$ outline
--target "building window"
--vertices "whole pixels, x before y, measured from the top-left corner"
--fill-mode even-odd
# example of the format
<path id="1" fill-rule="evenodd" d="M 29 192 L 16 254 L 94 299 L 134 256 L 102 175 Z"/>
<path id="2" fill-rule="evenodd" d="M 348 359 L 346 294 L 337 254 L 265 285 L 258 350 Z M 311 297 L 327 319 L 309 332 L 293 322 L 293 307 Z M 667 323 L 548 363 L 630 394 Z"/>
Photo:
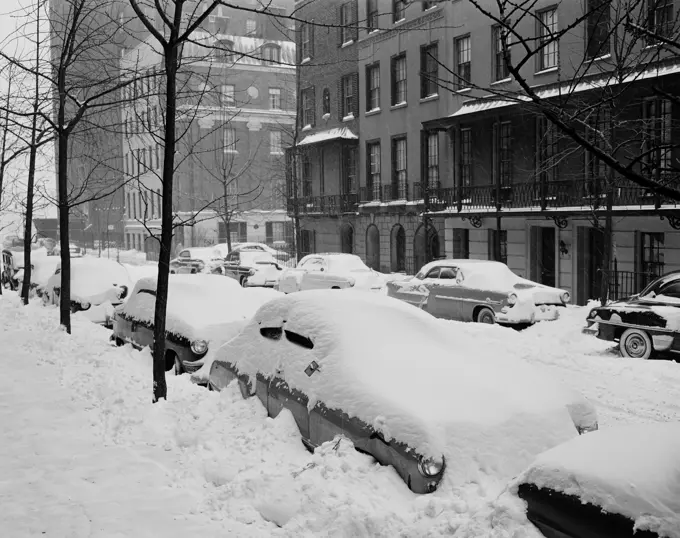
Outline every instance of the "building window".
<path id="1" fill-rule="evenodd" d="M 300 172 L 300 176 L 302 183 L 302 197 L 312 197 L 312 171 L 311 162 L 307 154 L 302 154 L 300 157 L 301 168 Z"/>
<path id="2" fill-rule="evenodd" d="M 281 51 L 279 46 L 275 45 L 268 44 L 263 47 L 263 63 L 266 65 L 277 65 L 281 63 Z"/>
<path id="3" fill-rule="evenodd" d="M 648 0 L 647 5 L 647 28 L 650 34 L 648 41 L 652 44 L 658 41 L 655 36 L 667 38 L 672 38 L 674 22 L 673 13 L 673 0 Z"/>
<path id="4" fill-rule="evenodd" d="M 437 6 L 437 2 L 433 1 L 423 0 L 422 3 L 422 7 L 423 11 L 425 11 L 433 8 Z"/>
<path id="5" fill-rule="evenodd" d="M 471 130 L 468 128 L 460 130 L 460 140 L 459 173 L 460 185 L 463 187 L 467 187 L 471 186 L 472 180 L 472 143 Z"/>
<path id="6" fill-rule="evenodd" d="M 369 200 L 380 200 L 381 174 L 381 147 L 380 142 L 372 142 L 367 144 L 368 166 L 367 174 L 368 178 L 367 185 L 369 192 Z"/>
<path id="7" fill-rule="evenodd" d="M 664 233 L 650 233 L 642 232 L 640 235 L 640 272 L 644 274 L 642 285 L 638 287 L 641 289 L 647 285 L 653 279 L 664 274 Z"/>
<path id="8" fill-rule="evenodd" d="M 494 56 L 493 60 L 494 72 L 493 71 L 494 81 L 500 81 L 510 77 L 508 65 L 505 59 L 505 55 L 504 48 L 507 48 L 508 57 L 510 56 L 509 41 L 503 30 L 500 26 L 492 26 L 492 32 L 494 48 Z M 504 47 L 504 42 L 506 46 Z"/>
<path id="9" fill-rule="evenodd" d="M 281 142 L 281 131 L 270 131 L 270 155 L 282 155 L 283 153 Z"/>
<path id="10" fill-rule="evenodd" d="M 455 39 L 456 68 L 457 84 L 458 89 L 469 88 L 471 79 L 471 39 L 469 35 Z"/>
<path id="11" fill-rule="evenodd" d="M 366 110 L 368 111 L 375 110 L 380 108 L 380 75 L 379 62 L 366 67 Z"/>
<path id="12" fill-rule="evenodd" d="M 303 127 L 310 126 L 314 126 L 314 100 L 313 89 L 309 88 L 302 91 L 302 119 Z"/>
<path id="13" fill-rule="evenodd" d="M 507 248 L 508 244 L 507 235 L 507 230 L 488 229 L 488 241 L 489 259 L 501 262 L 507 265 Z"/>
<path id="14" fill-rule="evenodd" d="M 378 0 L 367 0 L 367 29 L 369 33 L 378 29 L 379 29 L 379 21 Z"/>
<path id="15" fill-rule="evenodd" d="M 301 27 L 301 57 L 303 61 L 312 57 L 313 51 L 313 26 L 307 23 L 303 23 Z"/>
<path id="16" fill-rule="evenodd" d="M 357 170 L 358 152 L 356 147 L 350 146 L 343 146 L 342 153 L 342 163 L 343 185 L 343 194 L 353 194 L 357 192 Z"/>
<path id="17" fill-rule="evenodd" d="M 153 195 L 153 191 L 149 197 L 150 201 L 150 216 L 151 218 L 155 218 L 155 210 L 156 212 L 155 205 L 155 198 Z"/>
<path id="18" fill-rule="evenodd" d="M 407 94 L 406 61 L 406 54 L 404 53 L 391 59 L 391 85 L 392 105 L 394 105 L 406 103 Z"/>
<path id="19" fill-rule="evenodd" d="M 354 41 L 354 36 L 356 24 L 354 20 L 354 6 L 353 2 L 346 2 L 340 6 L 340 45 Z"/>
<path id="20" fill-rule="evenodd" d="M 330 115 L 331 106 L 330 103 L 330 93 L 328 88 L 323 89 L 322 100 L 322 104 L 323 114 L 326 115 L 326 114 Z"/>
<path id="21" fill-rule="evenodd" d="M 644 128 L 644 153 L 643 166 L 645 174 L 656 180 L 667 180 L 672 172 L 672 114 L 671 101 L 667 99 L 648 99 L 643 102 L 644 106 L 643 114 Z"/>
<path id="22" fill-rule="evenodd" d="M 512 181 L 512 145 L 511 122 L 494 123 L 494 149 L 493 153 L 494 157 L 493 176 L 494 174 L 495 183 L 504 186 L 510 185 Z"/>
<path id="23" fill-rule="evenodd" d="M 405 10 L 406 4 L 405 0 L 392 0 L 392 6 L 393 22 L 395 23 L 405 19 Z"/>
<path id="24" fill-rule="evenodd" d="M 342 101 L 341 102 L 342 105 L 341 114 L 343 118 L 350 116 L 354 110 L 354 101 L 355 97 L 354 92 L 354 74 L 348 75 L 342 77 L 341 82 Z"/>
<path id="25" fill-rule="evenodd" d="M 233 107 L 235 104 L 235 89 L 234 85 L 225 84 L 221 86 L 221 94 L 223 106 L 224 105 L 228 107 Z"/>
<path id="26" fill-rule="evenodd" d="M 536 150 L 537 156 L 537 164 L 538 168 L 537 173 L 539 180 L 543 183 L 548 183 L 558 181 L 557 151 L 558 149 L 556 128 L 548 119 L 543 116 L 537 117 L 536 134 L 536 140 L 537 146 Z"/>
<path id="27" fill-rule="evenodd" d="M 539 25 L 539 42 L 541 49 L 539 57 L 539 70 L 549 69 L 558 66 L 558 62 L 559 40 L 557 36 L 558 30 L 558 19 L 557 8 L 552 8 L 538 13 Z"/>
<path id="28" fill-rule="evenodd" d="M 281 99 L 281 88 L 269 88 L 269 108 L 272 110 L 282 110 Z"/>
<path id="29" fill-rule="evenodd" d="M 392 138 L 392 192 L 396 199 L 405 199 L 407 191 L 407 141 L 406 137 Z"/>
<path id="30" fill-rule="evenodd" d="M 229 127 L 225 127 L 223 131 L 223 138 L 224 144 L 223 151 L 226 153 L 236 153 L 236 141 L 235 130 Z"/>
<path id="31" fill-rule="evenodd" d="M 420 75 L 421 85 L 421 98 L 429 97 L 437 94 L 438 90 L 438 46 L 436 43 L 421 47 L 421 71 Z"/>
<path id="32" fill-rule="evenodd" d="M 431 189 L 437 189 L 439 185 L 439 135 L 435 132 L 427 133 L 425 138 L 426 144 L 426 166 L 427 186 Z"/>
<path id="33" fill-rule="evenodd" d="M 587 12 L 586 27 L 587 25 L 586 38 L 586 57 L 590 59 L 596 58 L 610 54 L 610 23 L 611 17 L 609 0 L 589 0 L 586 5 Z"/>
<path id="34" fill-rule="evenodd" d="M 257 28 L 257 24 L 256 20 L 252 19 L 248 19 L 246 22 L 246 35 L 252 35 L 256 32 Z"/>
<path id="35" fill-rule="evenodd" d="M 226 62 L 234 62 L 234 45 L 233 41 L 227 40 L 221 40 L 216 43 L 215 53 L 219 60 Z"/>
<path id="36" fill-rule="evenodd" d="M 594 146 L 605 152 L 607 152 L 611 137 L 611 124 L 610 113 L 608 109 L 600 109 L 595 112 L 588 122 L 589 126 L 586 130 L 586 135 L 589 142 Z M 598 196 L 604 192 L 604 183 L 607 176 L 608 166 L 593 154 L 586 151 L 585 156 L 585 171 L 586 181 L 584 185 L 584 196 Z"/>

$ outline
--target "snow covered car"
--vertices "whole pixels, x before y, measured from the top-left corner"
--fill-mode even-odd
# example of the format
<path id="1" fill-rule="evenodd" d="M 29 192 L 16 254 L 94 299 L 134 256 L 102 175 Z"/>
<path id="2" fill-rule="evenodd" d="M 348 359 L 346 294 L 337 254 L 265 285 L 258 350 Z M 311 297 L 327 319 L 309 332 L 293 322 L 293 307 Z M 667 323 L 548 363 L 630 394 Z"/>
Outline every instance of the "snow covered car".
<path id="1" fill-rule="evenodd" d="M 86 318 L 93 322 L 110 327 L 112 314 L 115 307 L 123 303 L 127 296 L 132 285 L 128 272 L 123 265 L 111 259 L 83 257 L 71 260 L 71 312 Z M 61 263 L 59 262 L 53 275 L 48 278 L 42 297 L 44 304 L 60 305 L 61 288 Z"/>
<path id="2" fill-rule="evenodd" d="M 277 285 L 282 269 L 272 255 L 266 252 L 258 250 L 233 250 L 226 258 L 223 268 L 225 275 L 234 279 L 242 286 L 274 287 Z"/>
<path id="3" fill-rule="evenodd" d="M 16 290 L 18 287 L 18 283 L 16 279 L 16 274 L 18 270 L 15 265 L 14 256 L 11 251 L 4 249 L 2 251 L 2 263 L 0 275 L 0 283 L 4 289 Z"/>
<path id="4" fill-rule="evenodd" d="M 436 260 L 425 265 L 415 276 L 409 279 L 387 282 L 388 295 L 419 307 L 439 318 L 483 323 L 511 325 L 525 325 L 544 320 L 555 320 L 559 315 L 559 308 L 565 306 L 570 300 L 570 294 L 565 290 L 547 286 L 519 277 L 504 264 L 496 261 L 461 259 Z"/>
<path id="5" fill-rule="evenodd" d="M 511 487 L 527 504 L 527 517 L 547 538 L 680 538 L 680 427 L 679 423 L 659 423 L 612 428 L 571 440 L 538 456 L 535 462 L 521 474 Z"/>
<path id="6" fill-rule="evenodd" d="M 528 363 L 512 356 L 510 350 L 478 349 L 478 336 L 460 329 L 456 331 L 422 311 L 385 295 L 318 290 L 282 296 L 263 305 L 242 332 L 219 350 L 208 374 L 209 389 L 220 391 L 236 380 L 243 397 L 257 396 L 273 418 L 284 408 L 292 413 L 307 448 L 313 449 L 341 434 L 350 439 L 357 449 L 373 456 L 379 463 L 393 466 L 411 490 L 420 494 L 435 491 L 447 470 L 450 484 L 464 484 L 490 469 L 505 481 L 523 470 L 537 454 L 583 432 L 598 428 L 595 408 L 536 371 Z"/>
<path id="7" fill-rule="evenodd" d="M 621 354 L 625 357 L 641 359 L 648 359 L 658 352 L 680 352 L 680 270 L 667 274 L 651 282 L 642 292 L 627 299 L 613 302 L 606 305 L 593 308 L 587 316 L 584 333 L 593 335 L 603 340 L 618 341 Z"/>
<path id="8" fill-rule="evenodd" d="M 69 256 L 72 258 L 76 258 L 83 257 L 85 253 L 85 249 L 81 247 L 74 243 L 69 243 Z M 61 253 L 61 249 L 60 244 L 56 243 L 52 250 L 52 255 L 58 255 Z"/>
<path id="9" fill-rule="evenodd" d="M 318 289 L 337 289 L 354 288 L 375 291 L 383 290 L 385 283 L 385 279 L 383 275 L 367 267 L 359 257 L 353 254 L 335 253 L 323 253 L 321 254 L 311 254 L 302 258 L 295 268 L 288 268 L 284 269 L 279 279 L 278 289 L 285 293 Z"/>
<path id="10" fill-rule="evenodd" d="M 266 294 L 251 294 L 241 288 L 234 280 L 225 278 L 219 275 L 201 274 L 197 275 L 170 275 L 166 319 L 166 370 L 175 369 L 176 374 L 195 372 L 203 365 L 203 361 L 222 344 L 238 334 L 260 305 L 279 294 L 271 290 Z M 128 301 L 122 307 L 115 309 L 112 340 L 118 345 L 129 343 L 139 349 L 152 345 L 157 278 L 142 278 L 137 283 Z"/>
<path id="11" fill-rule="evenodd" d="M 29 290 L 36 294 L 38 297 L 42 297 L 50 277 L 55 274 L 56 269 L 60 262 L 59 257 L 51 256 L 46 252 L 40 256 L 34 252 L 31 258 L 31 280 Z M 17 273 L 17 280 L 20 288 L 23 284 L 24 268 Z"/>
<path id="12" fill-rule="evenodd" d="M 170 261 L 170 274 L 181 274 L 188 273 L 192 274 L 205 272 L 210 273 L 222 274 L 222 266 L 224 259 L 219 249 L 211 247 L 193 247 L 181 250 L 176 258 Z"/>
<path id="13" fill-rule="evenodd" d="M 226 244 L 219 244 L 215 246 L 223 252 L 227 248 L 225 255 L 236 250 L 244 250 L 265 252 L 271 255 L 279 262 L 288 262 L 291 257 L 287 252 L 273 248 L 264 243 L 250 242 L 234 242 L 230 251 Z"/>

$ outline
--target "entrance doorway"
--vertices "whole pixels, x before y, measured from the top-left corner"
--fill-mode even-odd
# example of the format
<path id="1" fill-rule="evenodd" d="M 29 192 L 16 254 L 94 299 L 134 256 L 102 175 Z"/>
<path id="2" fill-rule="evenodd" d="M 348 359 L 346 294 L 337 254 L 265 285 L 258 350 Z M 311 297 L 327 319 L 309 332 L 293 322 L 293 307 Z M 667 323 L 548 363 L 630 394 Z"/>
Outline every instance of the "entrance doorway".
<path id="1" fill-rule="evenodd" d="M 602 274 L 604 254 L 604 232 L 599 229 L 583 226 L 577 227 L 577 304 L 582 305 L 586 305 L 589 299 L 596 299 L 600 297 L 602 290 Z"/>
<path id="2" fill-rule="evenodd" d="M 556 285 L 556 230 L 552 227 L 537 227 L 535 226 L 530 228 L 530 251 L 531 255 L 530 272 L 530 279 L 536 282 L 553 287 Z"/>

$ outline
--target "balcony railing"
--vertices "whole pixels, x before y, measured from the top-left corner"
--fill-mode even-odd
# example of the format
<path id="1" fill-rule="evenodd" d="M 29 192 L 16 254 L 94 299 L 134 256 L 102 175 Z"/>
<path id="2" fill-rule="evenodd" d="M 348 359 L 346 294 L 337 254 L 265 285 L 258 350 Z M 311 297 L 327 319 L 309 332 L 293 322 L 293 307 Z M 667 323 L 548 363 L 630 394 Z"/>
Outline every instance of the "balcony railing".
<path id="1" fill-rule="evenodd" d="M 316 214 L 323 215 L 339 215 L 343 213 L 354 212 L 357 208 L 359 197 L 356 193 L 347 193 L 349 194 L 316 196 L 300 197 L 297 201 L 297 210 L 298 214 L 307 215 L 312 215 Z M 291 214 L 295 213 L 295 200 L 289 198 L 288 203 L 288 212 Z"/>

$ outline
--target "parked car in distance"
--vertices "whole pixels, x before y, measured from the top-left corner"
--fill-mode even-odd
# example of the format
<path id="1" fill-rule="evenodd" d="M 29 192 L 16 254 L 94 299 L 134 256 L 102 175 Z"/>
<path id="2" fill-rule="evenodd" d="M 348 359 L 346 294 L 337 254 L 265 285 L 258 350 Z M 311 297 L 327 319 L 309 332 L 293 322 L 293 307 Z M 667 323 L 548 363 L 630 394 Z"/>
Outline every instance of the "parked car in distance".
<path id="1" fill-rule="evenodd" d="M 625 357 L 640 359 L 648 359 L 662 352 L 680 353 L 680 271 L 675 271 L 664 275 L 654 280 L 638 294 L 626 299 L 612 302 L 592 309 L 588 314 L 583 332 L 605 340 L 618 342 L 621 354 Z"/>
<path id="2" fill-rule="evenodd" d="M 71 258 L 76 258 L 83 257 L 85 253 L 85 249 L 82 247 L 74 243 L 69 243 L 69 254 Z M 56 243 L 52 250 L 52 255 L 60 255 L 61 251 L 61 247 L 59 243 Z"/>
<path id="3" fill-rule="evenodd" d="M 184 249 L 179 252 L 177 257 L 170 261 L 170 274 L 182 274 L 211 273 L 222 274 L 222 266 L 224 259 L 219 249 L 212 247 L 193 247 Z"/>
<path id="4" fill-rule="evenodd" d="M 597 414 L 589 403 L 573 395 L 506 350 L 475 349 L 477 336 L 452 329 L 429 314 L 381 294 L 339 293 L 329 290 L 316 290 L 277 297 L 262 306 L 240 334 L 220 348 L 210 368 L 208 379 L 210 389 L 221 391 L 234 381 L 245 399 L 256 395 L 273 418 L 285 407 L 293 415 L 304 443 L 310 450 L 342 434 L 352 441 L 357 449 L 373 456 L 381 464 L 392 465 L 414 493 L 434 492 L 446 471 L 452 473 L 451 483 L 468 480 L 470 475 L 489 466 L 497 470 L 502 479 L 509 479 L 527 466 L 535 455 L 580 433 L 597 428 Z M 512 462 L 502 469 L 496 462 L 513 453 Z"/>
<path id="5" fill-rule="evenodd" d="M 230 251 L 225 243 L 216 245 L 222 252 L 227 248 L 228 252 L 225 255 L 233 251 L 240 250 L 249 250 L 265 252 L 273 256 L 276 261 L 285 263 L 289 261 L 291 258 L 290 254 L 282 250 L 276 249 L 264 243 L 252 242 L 232 242 Z"/>
<path id="6" fill-rule="evenodd" d="M 562 289 L 546 286 L 520 277 L 514 273 L 503 263 L 494 261 L 462 259 L 436 260 L 425 265 L 415 276 L 409 279 L 387 282 L 387 294 L 423 309 L 436 317 L 454 320 L 519 326 L 526 325 L 542 320 L 555 320 L 559 315 L 559 308 L 570 302 L 570 294 Z"/>
<path id="7" fill-rule="evenodd" d="M 295 268 L 288 268 L 284 269 L 279 279 L 278 289 L 285 293 L 318 289 L 339 289 L 352 288 L 376 291 L 383 290 L 385 283 L 385 276 L 367 267 L 358 255 L 339 253 L 309 254 L 302 258 Z"/>
<path id="8" fill-rule="evenodd" d="M 570 440 L 538 456 L 533 464 L 517 478 L 511 487 L 527 504 L 527 518 L 548 538 L 680 538 L 680 424 L 671 422 L 610 428 Z"/>
<path id="9" fill-rule="evenodd" d="M 71 312 L 99 324 L 110 327 L 114 308 L 123 303 L 127 297 L 132 285 L 129 275 L 124 266 L 113 260 L 106 258 L 83 257 L 71 260 Z M 47 305 L 59 305 L 61 301 L 61 263 L 59 262 L 53 275 L 48 278 L 42 297 L 43 303 Z"/>
<path id="10" fill-rule="evenodd" d="M 235 336 L 239 332 L 261 304 L 279 294 L 271 290 L 266 294 L 259 293 L 251 294 L 240 287 L 236 281 L 217 275 L 200 274 L 196 275 L 171 275 L 169 281 L 166 321 L 166 370 L 174 369 L 176 374 L 198 370 L 210 353 L 214 353 L 222 344 Z M 139 349 L 152 345 L 157 279 L 148 277 L 138 281 L 125 305 L 115 310 L 112 340 L 118 345 L 129 343 Z"/>
<path id="11" fill-rule="evenodd" d="M 278 283 L 282 268 L 270 253 L 258 250 L 243 250 L 237 249 L 228 254 L 223 265 L 223 270 L 225 275 L 237 281 L 242 286 L 275 287 Z"/>

